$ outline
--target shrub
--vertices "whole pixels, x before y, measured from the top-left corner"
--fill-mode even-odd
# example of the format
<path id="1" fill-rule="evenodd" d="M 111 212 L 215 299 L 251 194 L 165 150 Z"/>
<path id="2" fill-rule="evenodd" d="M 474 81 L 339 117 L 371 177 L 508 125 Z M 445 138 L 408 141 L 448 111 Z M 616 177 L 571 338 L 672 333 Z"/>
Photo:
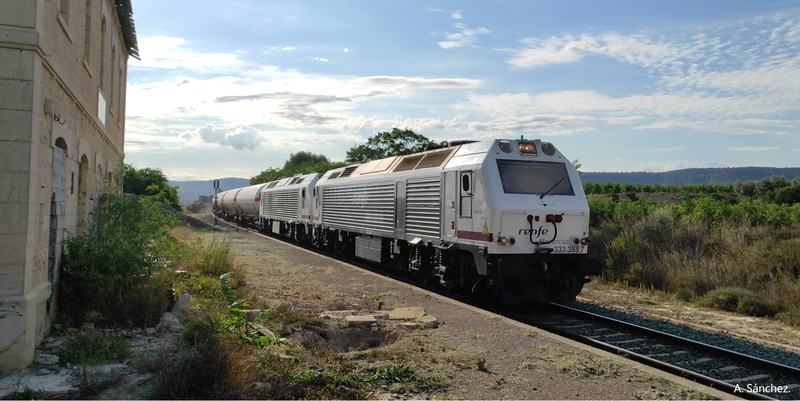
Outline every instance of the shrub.
<path id="1" fill-rule="evenodd" d="M 778 313 L 775 317 L 779 320 L 791 326 L 800 327 L 800 307 L 796 307 L 792 309 L 785 312 Z"/>
<path id="2" fill-rule="evenodd" d="M 201 240 L 192 247 L 190 254 L 191 258 L 186 265 L 186 270 L 204 275 L 210 277 L 218 277 L 233 270 L 233 259 L 230 244 L 225 241 L 220 242 L 214 239 L 204 244 Z"/>
<path id="3" fill-rule="evenodd" d="M 168 231 L 180 223 L 177 217 L 153 201 L 130 196 L 103 195 L 85 235 L 65 238 L 65 250 L 59 289 L 60 307 L 66 318 L 79 325 L 89 312 L 97 313 L 103 321 L 124 323 L 129 319 L 136 324 L 143 324 L 158 318 L 169 302 L 171 283 L 169 276 L 160 273 L 165 265 L 161 256 L 165 254 L 172 241 Z"/>
<path id="4" fill-rule="evenodd" d="M 129 343 L 117 334 L 113 333 L 90 332 L 74 335 L 66 338 L 63 351 L 56 352 L 61 363 L 83 364 L 97 364 L 120 361 L 133 355 Z"/>
<path id="5" fill-rule="evenodd" d="M 734 311 L 753 316 L 767 316 L 775 313 L 774 307 L 767 302 L 760 296 L 748 290 L 740 288 L 727 287 L 710 291 L 703 298 L 700 303 L 705 306 L 728 311 Z"/>

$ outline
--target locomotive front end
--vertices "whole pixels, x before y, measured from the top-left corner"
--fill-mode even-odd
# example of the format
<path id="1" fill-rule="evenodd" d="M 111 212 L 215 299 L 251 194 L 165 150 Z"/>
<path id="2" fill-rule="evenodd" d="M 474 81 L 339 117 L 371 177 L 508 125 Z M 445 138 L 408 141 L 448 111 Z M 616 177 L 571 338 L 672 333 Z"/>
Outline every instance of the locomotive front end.
<path id="1" fill-rule="evenodd" d="M 526 302 L 571 301 L 580 292 L 589 275 L 600 274 L 600 264 L 587 258 L 589 226 L 589 209 L 577 170 L 552 144 L 538 140 L 501 140 L 494 143 L 481 166 L 481 173 L 486 196 L 486 225 L 492 234 L 492 241 L 487 244 L 483 252 L 487 265 L 487 288 L 502 302 Z"/>

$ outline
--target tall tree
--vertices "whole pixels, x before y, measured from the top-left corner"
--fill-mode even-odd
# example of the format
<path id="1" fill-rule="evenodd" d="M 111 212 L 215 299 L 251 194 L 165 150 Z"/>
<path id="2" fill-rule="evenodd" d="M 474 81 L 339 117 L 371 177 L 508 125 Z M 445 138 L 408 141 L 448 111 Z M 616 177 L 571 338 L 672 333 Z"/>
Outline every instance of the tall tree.
<path id="1" fill-rule="evenodd" d="M 291 154 L 282 168 L 270 168 L 263 171 L 250 179 L 250 184 L 253 185 L 269 182 L 281 178 L 295 175 L 296 174 L 307 174 L 317 172 L 323 172 L 346 165 L 341 162 L 331 162 L 325 155 L 303 151 Z"/>
<path id="2" fill-rule="evenodd" d="M 304 151 L 299 152 L 290 154 L 289 160 L 288 158 L 285 163 L 284 168 L 286 168 L 290 166 L 297 167 L 304 164 L 314 164 L 326 162 L 330 162 L 328 158 L 321 154 L 315 154 L 310 152 Z"/>
<path id="3" fill-rule="evenodd" d="M 158 168 L 148 168 L 136 169 L 133 165 L 125 164 L 123 168 L 123 178 L 122 176 L 123 192 L 146 197 L 147 197 L 169 205 L 178 210 L 182 209 L 180 203 L 177 190 L 179 188 L 168 185 L 168 179 L 164 173 Z"/>
<path id="4" fill-rule="evenodd" d="M 366 144 L 355 146 L 347 151 L 346 163 L 362 163 L 391 156 L 404 155 L 445 147 L 446 142 L 440 142 L 433 141 L 422 135 L 414 132 L 414 130 L 393 128 L 391 132 L 380 132 L 369 138 Z"/>

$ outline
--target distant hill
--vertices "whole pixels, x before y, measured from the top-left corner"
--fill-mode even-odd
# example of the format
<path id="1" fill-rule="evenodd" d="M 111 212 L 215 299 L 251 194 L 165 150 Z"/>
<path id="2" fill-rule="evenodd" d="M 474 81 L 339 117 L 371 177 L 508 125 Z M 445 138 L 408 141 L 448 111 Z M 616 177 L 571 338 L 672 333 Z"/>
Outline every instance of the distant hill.
<path id="1" fill-rule="evenodd" d="M 179 187 L 178 193 L 182 204 L 189 205 L 201 195 L 214 195 L 213 180 L 205 180 L 203 181 L 169 181 L 169 185 L 175 186 Z M 249 185 L 249 179 L 241 178 L 224 178 L 220 180 L 220 187 L 224 190 L 237 188 Z"/>
<path id="2" fill-rule="evenodd" d="M 650 184 L 674 185 L 699 184 L 732 184 L 737 181 L 759 180 L 773 175 L 784 176 L 789 180 L 800 177 L 800 168 L 749 167 L 733 167 L 729 168 L 694 168 L 662 172 L 583 172 L 581 182 L 613 183 Z"/>
<path id="3" fill-rule="evenodd" d="M 732 184 L 737 181 L 758 180 L 775 175 L 782 175 L 790 180 L 800 176 L 800 168 L 746 167 L 734 167 L 730 168 L 695 168 L 661 172 L 584 172 L 581 178 L 582 182 L 648 184 L 676 185 L 693 184 Z M 213 195 L 213 180 L 203 181 L 169 181 L 170 185 L 179 186 L 179 196 L 183 204 L 190 204 L 201 195 Z M 241 178 L 225 178 L 220 180 L 220 185 L 223 190 L 237 188 L 249 185 L 249 179 Z"/>

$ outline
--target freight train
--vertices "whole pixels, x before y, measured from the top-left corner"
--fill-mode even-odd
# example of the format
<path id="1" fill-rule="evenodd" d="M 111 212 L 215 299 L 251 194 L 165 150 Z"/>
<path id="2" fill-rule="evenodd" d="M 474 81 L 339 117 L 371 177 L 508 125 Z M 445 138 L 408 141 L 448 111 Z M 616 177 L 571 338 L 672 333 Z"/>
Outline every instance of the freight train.
<path id="1" fill-rule="evenodd" d="M 348 258 L 358 258 L 410 273 L 423 282 L 443 286 L 452 291 L 487 295 L 503 303 L 537 303 L 574 300 L 589 276 L 599 274 L 601 263 L 587 257 L 589 221 L 589 209 L 577 170 L 552 143 L 523 139 L 474 142 L 402 156 L 395 156 L 317 173 L 304 174 L 218 193 L 214 202 L 214 213 L 221 218 L 295 241 L 303 245 Z"/>

